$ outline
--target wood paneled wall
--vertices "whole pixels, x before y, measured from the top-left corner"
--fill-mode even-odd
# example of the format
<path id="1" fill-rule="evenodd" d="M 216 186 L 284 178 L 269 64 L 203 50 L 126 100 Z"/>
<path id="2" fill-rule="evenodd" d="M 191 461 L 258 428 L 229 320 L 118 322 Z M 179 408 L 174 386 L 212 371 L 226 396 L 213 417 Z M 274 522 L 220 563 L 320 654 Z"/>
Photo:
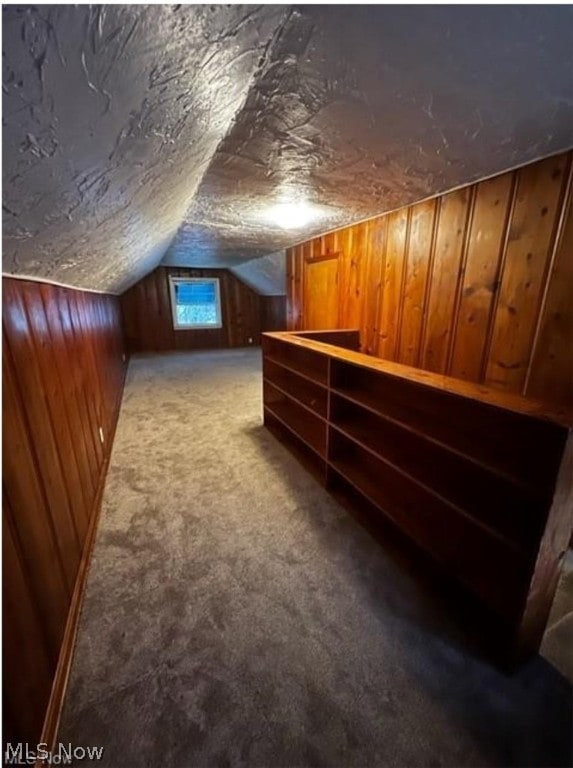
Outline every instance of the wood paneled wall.
<path id="1" fill-rule="evenodd" d="M 228 348 L 260 344 L 260 334 L 262 330 L 279 330 L 271 326 L 281 325 L 279 299 L 285 302 L 285 297 L 262 297 L 226 270 L 195 269 L 168 267 L 159 267 L 122 295 L 121 302 L 128 346 L 131 352 L 205 349 Z M 169 282 L 169 275 L 180 277 L 215 277 L 220 279 L 220 291 L 223 325 L 221 329 L 173 330 Z"/>
<path id="2" fill-rule="evenodd" d="M 571 199 L 572 153 L 568 152 L 317 238 L 287 251 L 288 328 L 295 331 L 322 328 L 360 328 L 363 351 L 375 356 L 540 399 L 556 405 L 573 406 L 573 216 Z"/>
<path id="3" fill-rule="evenodd" d="M 122 394 L 125 370 L 124 349 L 118 298 L 34 282 L 3 278 L 3 497 L 4 741 L 38 743 L 73 598 L 77 600 L 77 579 L 87 556 Z"/>
<path id="4" fill-rule="evenodd" d="M 270 331 L 283 331 L 287 329 L 286 314 L 286 295 L 279 295 L 277 296 L 261 296 L 261 329 L 263 332 Z"/>

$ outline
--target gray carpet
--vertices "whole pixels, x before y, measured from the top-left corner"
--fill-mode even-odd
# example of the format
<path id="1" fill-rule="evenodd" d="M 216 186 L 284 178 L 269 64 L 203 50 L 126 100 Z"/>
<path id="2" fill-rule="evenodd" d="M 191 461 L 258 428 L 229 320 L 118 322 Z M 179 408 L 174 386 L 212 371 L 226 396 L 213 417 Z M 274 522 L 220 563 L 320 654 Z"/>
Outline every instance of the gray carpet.
<path id="1" fill-rule="evenodd" d="M 105 766 L 181 766 L 400 766 L 560 766 L 571 764 L 572 689 L 566 679 L 538 656 L 511 677 L 463 649 L 445 609 L 320 487 L 261 425 L 260 352 L 251 350 L 142 356 L 132 359 L 114 447 L 68 693 L 59 738 L 77 745 L 103 745 Z"/>

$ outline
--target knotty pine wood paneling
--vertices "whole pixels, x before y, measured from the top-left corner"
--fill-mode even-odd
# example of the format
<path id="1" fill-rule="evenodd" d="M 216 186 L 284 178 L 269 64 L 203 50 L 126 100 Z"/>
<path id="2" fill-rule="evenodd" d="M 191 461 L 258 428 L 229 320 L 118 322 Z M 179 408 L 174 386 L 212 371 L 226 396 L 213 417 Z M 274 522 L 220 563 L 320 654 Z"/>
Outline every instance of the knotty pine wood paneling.
<path id="1" fill-rule="evenodd" d="M 540 399 L 554 405 L 573 408 L 573 303 L 570 299 L 573 282 L 573 227 L 571 202 L 572 152 L 567 152 L 317 238 L 287 250 L 287 323 L 290 330 L 311 330 L 315 319 L 327 317 L 335 328 L 360 328 L 363 351 L 381 358 Z M 337 254 L 337 271 L 325 287 L 319 260 L 329 254 Z"/>
<path id="2" fill-rule="evenodd" d="M 573 202 L 569 191 L 568 207 L 564 211 L 554 260 L 552 261 L 538 318 L 537 336 L 534 345 L 534 352 L 525 387 L 527 394 L 535 398 L 543 398 L 551 402 L 570 402 L 573 385 L 573 324 L 572 298 L 573 288 Z"/>
<path id="3" fill-rule="evenodd" d="M 229 348 L 260 344 L 260 330 L 273 330 L 263 324 L 267 322 L 278 327 L 284 327 L 286 321 L 280 317 L 280 303 L 269 303 L 269 298 L 286 300 L 281 297 L 262 297 L 226 270 L 193 269 L 169 267 L 159 267 L 123 294 L 121 300 L 128 347 L 133 352 Z M 181 277 L 215 277 L 220 279 L 220 290 L 223 325 L 221 329 L 173 330 L 169 283 L 169 275 Z"/>
<path id="4" fill-rule="evenodd" d="M 3 489 L 4 698 L 5 740 L 38 742 L 61 649 L 63 636 L 90 523 L 97 512 L 97 499 L 113 437 L 123 386 L 125 367 L 119 300 L 115 297 L 89 293 L 41 283 L 3 278 Z M 103 446 L 98 432 L 101 426 L 104 438 Z"/>

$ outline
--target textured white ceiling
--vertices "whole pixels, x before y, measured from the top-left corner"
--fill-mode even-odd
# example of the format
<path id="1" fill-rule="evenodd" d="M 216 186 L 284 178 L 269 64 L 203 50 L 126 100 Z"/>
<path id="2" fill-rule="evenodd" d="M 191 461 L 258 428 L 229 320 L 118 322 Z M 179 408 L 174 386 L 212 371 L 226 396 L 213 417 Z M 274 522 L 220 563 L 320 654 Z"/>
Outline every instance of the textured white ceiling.
<path id="1" fill-rule="evenodd" d="M 159 263 L 231 267 L 265 293 L 282 289 L 281 257 L 260 258 L 311 236 L 570 147 L 573 143 L 572 8 L 565 6 L 22 6 L 4 8 L 4 271 L 54 279 L 83 287 L 121 291 Z M 297 230 L 285 231 L 265 220 L 266 207 L 279 200 L 302 198 L 322 207 L 323 218 Z"/>
<path id="2" fill-rule="evenodd" d="M 271 38 L 285 11 L 279 7 L 227 6 L 16 6 L 3 7 L 4 181 L 3 271 L 44 277 L 87 288 L 119 292 L 157 265 L 180 225 L 215 152 L 244 101 Z"/>

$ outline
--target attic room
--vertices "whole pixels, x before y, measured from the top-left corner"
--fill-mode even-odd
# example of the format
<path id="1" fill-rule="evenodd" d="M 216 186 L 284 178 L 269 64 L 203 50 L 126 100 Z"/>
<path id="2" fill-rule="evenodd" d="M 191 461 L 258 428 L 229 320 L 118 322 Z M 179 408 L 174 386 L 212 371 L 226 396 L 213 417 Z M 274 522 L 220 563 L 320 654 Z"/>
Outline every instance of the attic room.
<path id="1" fill-rule="evenodd" d="M 258 5 L 3 5 L 3 745 L 5 764 L 96 763 L 114 768 L 220 766 L 365 768 L 571 766 L 573 737 L 573 10 L 570 6 Z"/>

